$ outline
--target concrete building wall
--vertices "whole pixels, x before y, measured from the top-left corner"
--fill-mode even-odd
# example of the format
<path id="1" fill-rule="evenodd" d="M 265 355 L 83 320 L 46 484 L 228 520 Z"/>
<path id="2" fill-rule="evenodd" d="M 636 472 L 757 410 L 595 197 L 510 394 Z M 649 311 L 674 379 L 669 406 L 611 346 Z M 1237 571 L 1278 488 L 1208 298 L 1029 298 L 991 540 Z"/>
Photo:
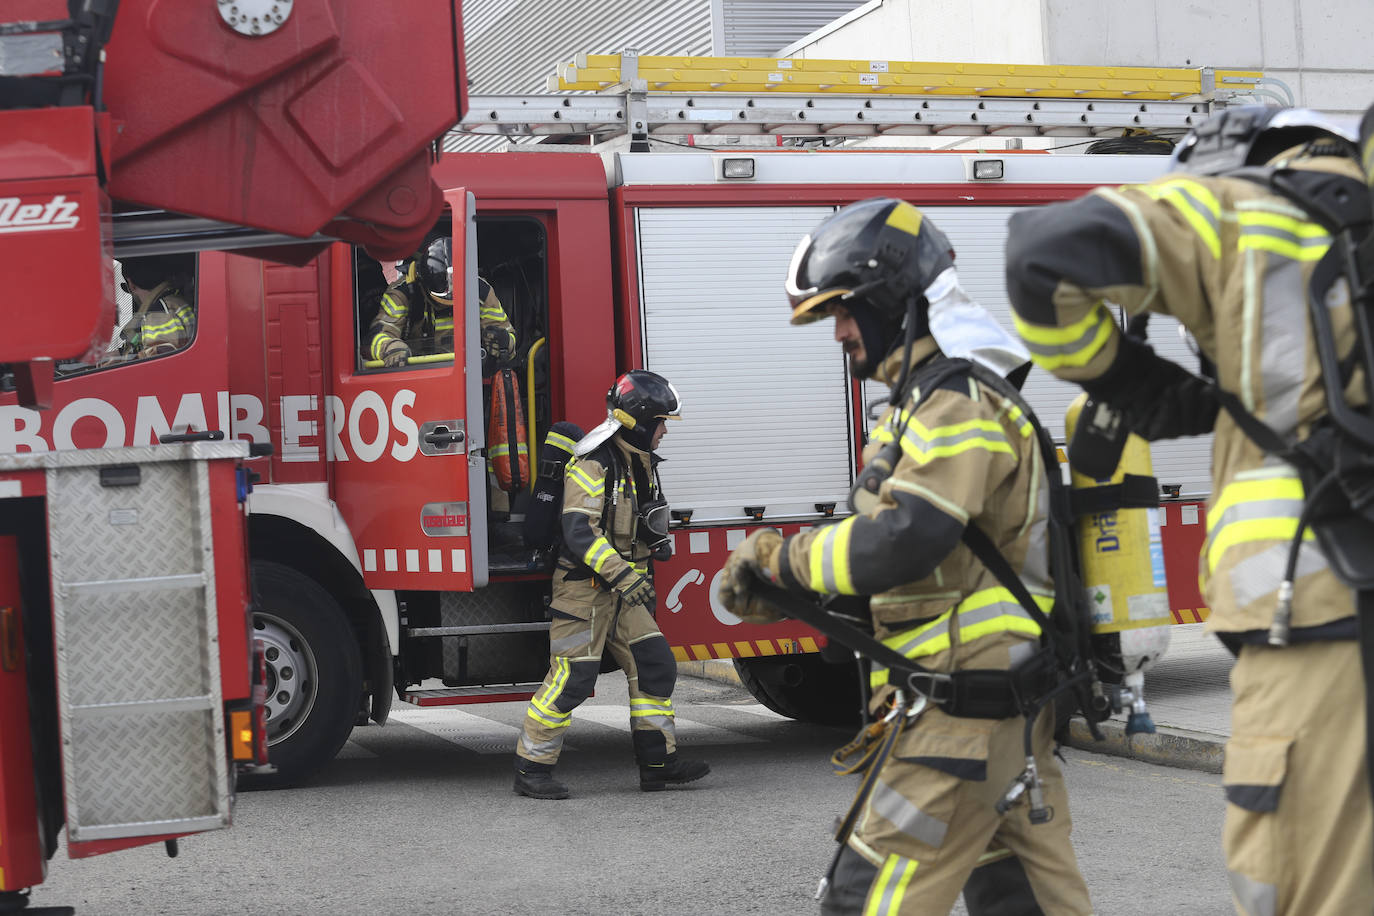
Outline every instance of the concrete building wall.
<path id="1" fill-rule="evenodd" d="M 1102 2 L 1098 0 L 1044 0 L 1046 60 L 1076 64 L 1203 66 L 1255 68 L 1289 85 L 1297 104 L 1334 112 L 1362 112 L 1374 99 L 1374 4 L 1369 0 L 1215 0 L 1203 5 L 1190 0 L 1134 0 L 1130 3 Z M 920 4 L 907 1 L 911 9 Z"/>
<path id="2" fill-rule="evenodd" d="M 873 0 L 841 26 L 818 31 L 789 49 L 798 57 L 1139 66 L 1200 66 L 1257 69 L 1289 86 L 1295 103 L 1332 112 L 1362 112 L 1374 99 L 1374 3 L 1369 0 L 1211 0 L 1207 5 L 1187 0 L 993 0 L 976 4 L 956 0 Z"/>

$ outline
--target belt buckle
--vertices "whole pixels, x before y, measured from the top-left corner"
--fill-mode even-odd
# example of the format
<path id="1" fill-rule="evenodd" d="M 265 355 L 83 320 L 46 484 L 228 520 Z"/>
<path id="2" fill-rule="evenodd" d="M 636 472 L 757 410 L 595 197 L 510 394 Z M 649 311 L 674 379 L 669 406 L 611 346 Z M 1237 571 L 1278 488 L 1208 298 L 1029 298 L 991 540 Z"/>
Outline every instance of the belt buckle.
<path id="1" fill-rule="evenodd" d="M 953 683 L 951 675 L 934 672 L 914 672 L 907 676 L 907 685 L 917 696 L 937 705 L 951 700 L 953 696 Z M 923 689 L 919 684 L 923 681 L 927 683 L 927 689 Z"/>

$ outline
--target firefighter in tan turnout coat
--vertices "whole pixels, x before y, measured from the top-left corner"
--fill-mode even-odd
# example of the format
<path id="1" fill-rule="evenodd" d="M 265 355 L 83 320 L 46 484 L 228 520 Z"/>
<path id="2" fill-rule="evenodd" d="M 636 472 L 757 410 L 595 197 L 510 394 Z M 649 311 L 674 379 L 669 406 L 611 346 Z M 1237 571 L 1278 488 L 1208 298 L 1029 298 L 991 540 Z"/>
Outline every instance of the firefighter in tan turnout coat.
<path id="1" fill-rule="evenodd" d="M 1229 406 L 1218 414 L 1219 400 L 1232 395 L 1247 414 L 1289 446 L 1322 428 L 1327 410 L 1307 299 L 1308 281 L 1334 239 L 1326 226 L 1272 183 L 1275 168 L 1296 188 L 1344 176 L 1361 196 L 1353 128 L 1310 111 L 1238 108 L 1213 117 L 1180 144 L 1176 171 L 1145 185 L 1096 191 L 1076 201 L 1024 211 L 1012 218 L 1006 264 L 1015 322 L 1039 366 L 1085 387 L 1090 397 L 1115 407 L 1147 440 L 1215 431 L 1207 534 L 1199 564 L 1211 616 L 1207 627 L 1239 654 L 1232 676 L 1234 705 L 1224 773 L 1227 809 L 1223 840 L 1236 910 L 1250 916 L 1374 913 L 1371 801 L 1366 777 L 1365 690 L 1355 638 L 1355 593 L 1338 579 L 1310 529 L 1302 537 L 1291 587 L 1291 620 L 1279 612 L 1285 565 L 1308 494 L 1297 469 L 1253 441 Z M 1146 311 L 1175 316 L 1191 333 L 1224 395 L 1120 330 L 1107 300 L 1134 316 Z M 1324 302 L 1339 360 L 1347 363 L 1356 339 L 1348 286 L 1341 279 Z M 1357 403 L 1364 400 L 1361 369 L 1345 390 Z"/>
<path id="2" fill-rule="evenodd" d="M 971 668 L 1009 670 L 1039 650 L 1040 626 L 960 540 L 965 526 L 976 525 L 992 540 L 1046 614 L 1054 601 L 1048 561 L 1046 471 L 1027 417 L 965 371 L 949 375 L 930 392 L 920 388 L 948 362 L 930 332 L 927 294 L 938 281 L 955 284 L 949 241 L 916 207 L 886 198 L 848 205 L 823 223 L 797 249 L 788 283 L 794 325 L 832 316 L 854 376 L 882 380 L 900 396 L 877 426 L 863 455 L 866 468 L 888 460 L 891 472 L 867 499 L 856 488 L 854 516 L 784 538 L 774 528 L 756 531 L 732 554 L 723 575 L 718 597 L 738 616 L 761 623 L 777 617 L 750 589 L 759 578 L 810 595 L 869 595 L 875 633 L 887 646 L 939 673 Z M 947 914 L 975 869 L 996 886 L 1002 912 L 1090 913 L 1089 898 L 1070 843 L 1071 821 L 1062 776 L 1053 756 L 1052 717 L 1047 711 L 1035 724 L 1032 744 L 1053 818 L 1033 826 L 1024 803 L 999 814 L 995 806 L 1023 767 L 1023 717 L 975 718 L 952 715 L 932 705 L 905 724 L 838 862 L 823 908 L 826 913 Z M 887 669 L 874 667 L 875 703 L 891 694 Z M 984 875 L 989 847 L 1011 851 Z"/>
<path id="3" fill-rule="evenodd" d="M 542 686 L 530 702 L 517 748 L 515 792 L 538 799 L 568 798 L 569 790 L 552 776 L 574 709 L 589 697 L 599 672 L 603 651 L 609 651 L 628 679 L 632 741 L 644 792 L 698 780 L 710 771 L 707 764 L 677 756 L 671 695 L 676 681 L 676 659 L 651 615 L 656 605 L 650 561 L 672 555 L 667 533 L 667 503 L 662 500 L 653 453 L 665 433 L 665 419 L 680 418 L 680 398 L 665 378 L 644 370 L 631 370 L 617 380 L 607 395 L 608 419 L 575 445 L 575 457 L 566 465 L 561 519 L 562 547 L 552 587 L 551 666 Z"/>

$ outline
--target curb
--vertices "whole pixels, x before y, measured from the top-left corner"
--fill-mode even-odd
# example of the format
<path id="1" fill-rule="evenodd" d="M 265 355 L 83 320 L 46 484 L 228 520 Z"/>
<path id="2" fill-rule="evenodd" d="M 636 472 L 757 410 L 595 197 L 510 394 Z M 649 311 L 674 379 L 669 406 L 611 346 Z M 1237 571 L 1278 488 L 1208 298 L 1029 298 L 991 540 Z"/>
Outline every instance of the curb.
<path id="1" fill-rule="evenodd" d="M 1108 720 L 1098 725 L 1105 739 L 1099 742 L 1093 738 L 1084 719 L 1076 718 L 1070 722 L 1067 745 L 1083 751 L 1133 759 L 1147 763 L 1217 774 L 1221 773 L 1226 738 L 1201 732 L 1161 726 L 1154 732 L 1126 736 L 1124 721 Z M 731 659 L 678 662 L 678 674 L 737 686 L 743 686 Z"/>
<path id="2" fill-rule="evenodd" d="M 1221 775 L 1225 743 L 1224 737 L 1182 729 L 1161 727 L 1153 734 L 1144 733 L 1126 736 L 1125 723 L 1117 720 L 1109 720 L 1098 724 L 1105 740 L 1098 741 L 1093 738 L 1084 720 L 1076 717 L 1070 723 L 1067 745 L 1076 749 L 1114 756 L 1126 757 L 1148 763 Z"/>
<path id="3" fill-rule="evenodd" d="M 678 662 L 678 675 L 685 675 L 742 687 L 742 683 L 732 661 L 727 659 L 711 659 L 713 660 Z"/>

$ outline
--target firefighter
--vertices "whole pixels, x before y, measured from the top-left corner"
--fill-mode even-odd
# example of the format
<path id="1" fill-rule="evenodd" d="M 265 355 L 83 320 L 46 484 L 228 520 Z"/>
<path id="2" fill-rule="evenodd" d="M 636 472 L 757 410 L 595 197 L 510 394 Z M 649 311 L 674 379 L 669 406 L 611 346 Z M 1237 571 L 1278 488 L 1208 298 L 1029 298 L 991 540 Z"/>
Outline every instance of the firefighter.
<path id="1" fill-rule="evenodd" d="M 867 499 L 851 494 L 856 514 L 836 524 L 784 537 L 775 529 L 756 530 L 733 552 L 723 571 L 717 597 L 735 614 L 756 623 L 777 619 L 777 613 L 757 598 L 752 585 L 760 579 L 809 595 L 868 595 L 874 632 L 887 646 L 939 673 L 971 668 L 1010 670 L 1039 650 L 1040 627 L 961 542 L 964 526 L 977 525 L 998 547 L 1043 611 L 1053 605 L 1046 534 L 1048 489 L 1034 434 L 1021 413 L 966 371 L 949 374 L 951 364 L 932 333 L 931 302 L 948 300 L 957 283 L 949 241 L 915 206 L 892 199 L 871 199 L 846 206 L 821 224 L 795 251 L 787 285 L 794 325 L 831 317 L 854 377 L 882 381 L 894 389 L 890 405 L 864 451 L 865 468 L 878 468 L 882 451 L 889 448 L 888 473 Z M 1032 745 L 1054 818 L 1033 826 L 1024 804 L 999 815 L 996 805 L 1024 765 L 1024 717 L 971 718 L 930 706 L 902 726 L 839 856 L 822 911 L 833 914 L 941 914 L 949 912 L 967 881 L 980 892 L 965 894 L 970 905 L 993 903 L 999 913 L 1087 914 L 1091 905 L 1069 841 L 1071 824 L 1062 776 L 1053 756 L 1052 717 L 1047 711 L 1034 724 Z M 870 678 L 876 706 L 894 697 L 887 669 L 875 666 Z M 990 321 L 978 308 L 975 323 Z"/>
<path id="2" fill-rule="evenodd" d="M 193 261 L 189 255 L 163 255 L 127 258 L 120 261 L 122 277 L 121 289 L 133 298 L 133 311 L 130 319 L 120 331 L 121 342 L 117 355 L 123 359 L 142 359 L 173 352 L 187 346 L 194 337 L 196 319 L 194 307 L 186 295 L 193 270 Z"/>
<path id="3" fill-rule="evenodd" d="M 389 368 L 404 366 L 412 355 L 452 354 L 454 347 L 453 309 L 452 242 L 448 236 L 439 236 L 427 243 L 405 266 L 403 275 L 382 294 L 377 312 L 369 328 L 369 358 L 382 361 Z M 517 345 L 515 333 L 494 290 L 485 279 L 478 278 L 478 294 L 482 346 L 486 356 L 503 362 L 513 356 Z"/>
<path id="4" fill-rule="evenodd" d="M 705 762 L 681 759 L 676 750 L 672 695 L 677 673 L 675 657 L 652 617 L 656 604 L 651 561 L 671 556 L 667 504 L 662 498 L 655 451 L 666 432 L 666 419 L 680 419 L 680 399 L 675 388 L 661 375 L 634 369 L 618 378 L 607 395 L 608 419 L 579 441 L 565 469 L 561 524 L 562 545 L 552 585 L 551 666 L 542 686 L 530 702 L 516 754 L 515 792 L 538 799 L 567 799 L 569 790 L 552 776 L 573 711 L 591 694 L 606 649 L 625 672 L 628 682 L 633 746 L 643 792 L 702 779 L 710 770 Z"/>
<path id="5" fill-rule="evenodd" d="M 1230 678 L 1235 695 L 1223 777 L 1227 802 L 1223 841 L 1236 912 L 1249 916 L 1346 914 L 1374 912 L 1374 817 L 1366 774 L 1366 696 L 1356 641 L 1355 593 L 1337 577 L 1330 542 L 1316 541 L 1300 519 L 1310 490 L 1295 465 L 1251 437 L 1271 438 L 1280 453 L 1331 428 L 1308 299 L 1309 284 L 1334 239 L 1312 198 L 1280 190 L 1335 189 L 1338 197 L 1360 203 L 1369 219 L 1352 126 L 1312 111 L 1241 107 L 1214 115 L 1178 145 L 1172 172 L 1147 184 L 1094 191 L 1080 200 L 1022 211 L 1011 219 L 1005 268 L 1016 325 L 1038 365 L 1085 388 L 1090 398 L 1117 411 L 1125 426 L 1150 440 L 1215 431 L 1206 536 L 1198 566 L 1211 616 L 1206 627 L 1239 655 Z M 1147 312 L 1172 315 L 1188 329 L 1213 371 L 1216 386 L 1155 354 L 1138 336 L 1122 334 L 1108 301 L 1133 317 Z M 1330 319 L 1332 355 L 1359 379 L 1350 287 L 1341 279 L 1315 307 Z M 1345 389 L 1356 405 L 1366 401 L 1360 382 Z"/>

